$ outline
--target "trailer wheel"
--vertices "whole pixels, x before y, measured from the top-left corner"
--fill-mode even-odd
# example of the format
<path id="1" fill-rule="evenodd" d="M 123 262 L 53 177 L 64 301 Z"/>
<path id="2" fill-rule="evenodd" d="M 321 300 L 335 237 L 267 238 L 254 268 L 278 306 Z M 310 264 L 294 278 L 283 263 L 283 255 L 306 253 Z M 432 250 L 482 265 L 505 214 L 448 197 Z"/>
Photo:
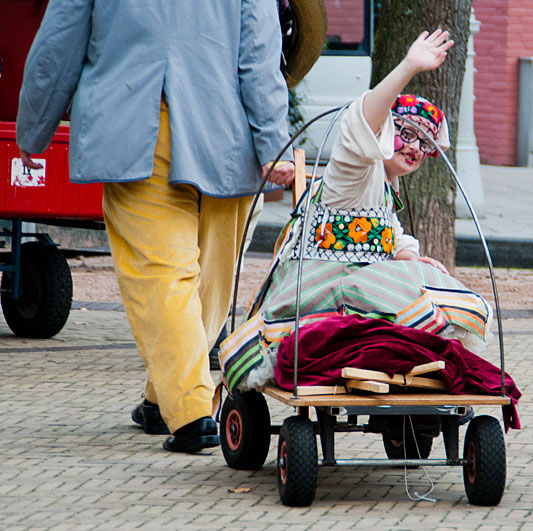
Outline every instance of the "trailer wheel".
<path id="1" fill-rule="evenodd" d="M 270 444 L 270 414 L 264 397 L 261 393 L 254 391 L 243 392 L 235 391 L 233 397 L 228 396 L 224 403 L 221 415 L 221 446 L 225 460 L 230 467 L 241 470 L 256 470 L 262 467 L 267 457 Z"/>
<path id="2" fill-rule="evenodd" d="M 426 435 L 416 434 L 416 443 L 412 433 L 408 433 L 405 440 L 401 439 L 394 439 L 384 433 L 383 436 L 383 444 L 387 455 L 389 459 L 427 459 L 431 452 L 433 440 L 433 437 Z"/>
<path id="3" fill-rule="evenodd" d="M 471 465 L 466 465 L 463 469 L 463 474 L 466 493 L 469 501 L 472 505 L 489 506 L 495 506 L 500 502 L 505 488 L 506 478 L 506 454 L 504 437 L 498 420 L 493 417 L 485 415 L 473 418 L 470 422 L 466 433 L 463 457 L 472 461 Z"/>
<path id="4" fill-rule="evenodd" d="M 317 486 L 318 473 L 317 442 L 312 423 L 309 419 L 297 416 L 285 420 L 281 428 L 279 437 L 277 467 L 278 473 L 278 482 L 280 498 L 283 504 L 289 506 L 308 506 L 313 502 Z"/>
<path id="5" fill-rule="evenodd" d="M 1 304 L 6 322 L 16 336 L 31 338 L 49 338 L 58 333 L 66 323 L 70 312 L 72 300 L 72 280 L 68 264 L 64 256 L 56 247 L 36 242 L 28 242 L 21 245 L 20 278 L 21 296 L 17 299 L 13 298 L 12 294 L 3 290 L 13 290 L 13 276 L 4 272 L 2 276 L 1 289 Z"/>

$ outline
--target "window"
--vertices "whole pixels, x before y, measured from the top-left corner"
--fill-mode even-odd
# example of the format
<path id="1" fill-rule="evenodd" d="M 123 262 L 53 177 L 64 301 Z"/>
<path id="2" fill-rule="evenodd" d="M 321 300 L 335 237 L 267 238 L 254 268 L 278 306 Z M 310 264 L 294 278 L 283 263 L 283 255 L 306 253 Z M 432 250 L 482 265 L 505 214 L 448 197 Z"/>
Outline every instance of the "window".
<path id="1" fill-rule="evenodd" d="M 328 25 L 326 45 L 323 55 L 371 55 L 373 39 L 373 21 L 371 15 L 374 11 L 374 0 L 324 0 L 328 18 Z"/>

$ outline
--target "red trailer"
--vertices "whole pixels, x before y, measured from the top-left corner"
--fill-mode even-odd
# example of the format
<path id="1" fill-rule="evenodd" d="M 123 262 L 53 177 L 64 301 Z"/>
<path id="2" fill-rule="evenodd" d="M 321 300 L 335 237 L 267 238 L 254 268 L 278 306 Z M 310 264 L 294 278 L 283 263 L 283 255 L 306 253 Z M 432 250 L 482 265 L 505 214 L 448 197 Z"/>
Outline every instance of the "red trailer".
<path id="1" fill-rule="evenodd" d="M 0 26 L 0 218 L 10 221 L 11 229 L 4 228 L 0 242 L 2 247 L 10 240 L 10 251 L 1 254 L 0 268 L 2 272 L 1 293 L 1 305 L 7 324 L 15 334 L 24 337 L 51 337 L 62 329 L 70 312 L 72 296 L 72 282 L 69 267 L 63 254 L 47 234 L 22 232 L 22 221 L 77 227 L 103 228 L 102 201 L 102 184 L 77 185 L 69 182 L 68 161 L 68 149 L 69 131 L 68 122 L 60 126 L 49 147 L 43 154 L 34 157 L 44 165 L 42 170 L 30 170 L 22 164 L 17 146 L 15 121 L 18 108 L 18 96 L 22 80 L 25 59 L 45 11 L 47 0 L 2 0 Z M 33 240 L 22 243 L 22 238 Z"/>

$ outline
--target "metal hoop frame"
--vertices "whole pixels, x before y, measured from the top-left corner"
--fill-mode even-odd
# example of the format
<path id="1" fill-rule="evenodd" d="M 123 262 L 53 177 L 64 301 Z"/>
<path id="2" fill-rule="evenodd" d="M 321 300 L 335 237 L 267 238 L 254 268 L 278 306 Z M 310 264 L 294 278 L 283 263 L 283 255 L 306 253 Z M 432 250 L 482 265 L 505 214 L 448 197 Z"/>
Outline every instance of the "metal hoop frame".
<path id="1" fill-rule="evenodd" d="M 457 186 L 463 195 L 475 225 L 482 244 L 489 269 L 495 304 L 498 327 L 501 377 L 501 396 L 505 396 L 505 374 L 503 332 L 502 320 L 498 294 L 492 261 L 486 240 L 483 234 L 476 214 L 456 171 L 440 146 L 436 143 L 435 139 L 416 123 L 406 117 L 393 112 L 394 117 L 402 120 L 408 123 L 430 140 L 451 173 Z M 269 170 L 263 179 L 252 203 L 243 234 L 247 233 L 253 213 L 260 195 L 276 164 L 289 147 L 294 143 L 307 128 L 320 119 L 336 112 L 323 136 L 320 146 L 317 152 L 308 189 L 312 190 L 315 181 L 320 159 L 325 146 L 334 126 L 340 117 L 352 102 L 349 102 L 342 106 L 331 109 L 316 116 L 301 127 L 282 149 L 272 164 Z M 298 398 L 297 388 L 298 374 L 298 346 L 300 311 L 301 286 L 305 245 L 301 245 L 300 249 L 297 282 L 295 326 L 294 332 L 295 336 L 295 347 L 293 393 L 293 398 Z M 245 238 L 242 239 L 235 276 L 231 323 L 231 333 L 235 328 L 236 306 L 242 260 L 244 252 Z M 311 194 L 308 194 L 305 202 L 302 229 L 305 234 L 308 227 L 309 217 L 309 207 L 311 203 Z"/>

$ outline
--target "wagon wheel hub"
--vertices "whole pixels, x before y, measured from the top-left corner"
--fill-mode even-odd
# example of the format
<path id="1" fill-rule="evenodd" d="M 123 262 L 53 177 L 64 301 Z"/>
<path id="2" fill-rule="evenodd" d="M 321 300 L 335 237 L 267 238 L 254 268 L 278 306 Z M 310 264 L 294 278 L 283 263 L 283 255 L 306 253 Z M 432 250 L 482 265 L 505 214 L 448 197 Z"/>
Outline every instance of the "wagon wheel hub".
<path id="1" fill-rule="evenodd" d="M 40 280 L 39 271 L 36 266 L 32 264 L 28 264 L 21 272 L 21 295 L 16 303 L 20 313 L 26 318 L 30 319 L 36 316 L 43 295 Z"/>
<path id="2" fill-rule="evenodd" d="M 228 416 L 226 424 L 226 437 L 229 448 L 233 451 L 237 451 L 242 444 L 243 432 L 243 423 L 242 418 L 240 414 L 237 410 L 232 410 Z"/>
<path id="3" fill-rule="evenodd" d="M 287 484 L 288 474 L 287 452 L 287 448 L 286 441 L 283 441 L 280 449 L 279 458 L 279 468 L 281 481 L 285 485 Z"/>

